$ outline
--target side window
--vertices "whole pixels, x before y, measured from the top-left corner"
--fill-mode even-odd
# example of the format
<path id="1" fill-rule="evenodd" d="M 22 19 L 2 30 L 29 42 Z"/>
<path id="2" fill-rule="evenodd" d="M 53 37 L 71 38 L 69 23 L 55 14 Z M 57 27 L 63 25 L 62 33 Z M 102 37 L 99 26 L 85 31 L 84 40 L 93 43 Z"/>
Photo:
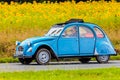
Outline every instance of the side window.
<path id="1" fill-rule="evenodd" d="M 103 38 L 104 36 L 103 32 L 98 28 L 94 28 L 96 34 L 98 38 Z"/>
<path id="2" fill-rule="evenodd" d="M 79 32 L 81 38 L 93 38 L 94 36 L 93 32 L 91 31 L 92 30 L 88 28 L 83 26 L 80 26 L 79 29 L 80 34 Z"/>
<path id="3" fill-rule="evenodd" d="M 77 37 L 77 27 L 76 26 L 72 26 L 68 28 L 63 32 L 62 36 L 65 37 Z"/>

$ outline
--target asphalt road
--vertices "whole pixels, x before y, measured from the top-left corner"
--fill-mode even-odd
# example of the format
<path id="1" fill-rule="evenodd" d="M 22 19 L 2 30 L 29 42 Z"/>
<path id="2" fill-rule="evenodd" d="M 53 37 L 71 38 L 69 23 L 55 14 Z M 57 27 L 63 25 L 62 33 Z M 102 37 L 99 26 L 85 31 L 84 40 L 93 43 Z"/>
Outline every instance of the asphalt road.
<path id="1" fill-rule="evenodd" d="M 77 61 L 72 61 L 74 62 L 50 62 L 50 64 L 48 65 L 38 65 L 35 63 L 33 63 L 29 65 L 23 65 L 20 63 L 0 63 L 0 72 L 6 72 L 21 71 L 30 71 L 34 70 L 32 71 L 45 70 L 66 70 L 81 69 L 87 69 L 102 68 L 106 68 L 115 67 L 119 67 L 120 69 L 120 61 L 109 61 L 109 63 L 104 64 L 100 64 L 95 61 L 92 61 L 86 64 L 83 64 Z"/>

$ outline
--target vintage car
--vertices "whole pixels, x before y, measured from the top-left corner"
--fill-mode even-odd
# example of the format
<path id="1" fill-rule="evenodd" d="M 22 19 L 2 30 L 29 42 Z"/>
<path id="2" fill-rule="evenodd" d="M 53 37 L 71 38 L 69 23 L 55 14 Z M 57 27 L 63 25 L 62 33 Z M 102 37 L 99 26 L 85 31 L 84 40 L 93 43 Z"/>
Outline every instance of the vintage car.
<path id="1" fill-rule="evenodd" d="M 17 57 L 22 64 L 30 64 L 34 59 L 39 64 L 47 64 L 49 63 L 51 59 L 56 58 L 54 59 L 58 60 L 61 58 L 78 58 L 78 60 L 82 63 L 87 63 L 89 62 L 91 58 L 95 57 L 98 63 L 107 63 L 111 55 L 116 55 L 116 51 L 114 50 L 113 46 L 110 41 L 108 37 L 104 31 L 97 25 L 92 23 L 85 22 L 81 19 L 71 19 L 67 21 L 66 22 L 53 25 L 51 29 L 49 30 L 47 34 L 46 34 L 42 37 L 37 37 L 29 38 L 21 42 L 17 41 L 16 42 L 16 52 L 13 57 Z"/>

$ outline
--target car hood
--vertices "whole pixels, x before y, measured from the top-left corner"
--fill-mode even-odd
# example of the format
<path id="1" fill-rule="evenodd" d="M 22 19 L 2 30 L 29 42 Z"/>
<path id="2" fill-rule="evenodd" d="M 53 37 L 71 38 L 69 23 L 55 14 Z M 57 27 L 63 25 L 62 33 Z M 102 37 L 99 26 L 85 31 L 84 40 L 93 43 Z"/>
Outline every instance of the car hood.
<path id="1" fill-rule="evenodd" d="M 30 42 L 32 44 L 37 43 L 43 41 L 48 41 L 53 40 L 57 37 L 32 37 L 34 38 L 29 38 L 23 41 L 21 44 L 24 44 Z"/>

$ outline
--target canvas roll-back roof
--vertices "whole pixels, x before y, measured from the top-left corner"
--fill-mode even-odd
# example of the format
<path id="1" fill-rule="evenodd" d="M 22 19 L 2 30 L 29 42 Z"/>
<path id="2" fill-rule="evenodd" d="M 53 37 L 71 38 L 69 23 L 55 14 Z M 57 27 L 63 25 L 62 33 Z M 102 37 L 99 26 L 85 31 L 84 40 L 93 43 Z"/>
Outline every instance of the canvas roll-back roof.
<path id="1" fill-rule="evenodd" d="M 63 22 L 65 23 L 59 23 L 54 25 L 66 25 L 66 24 L 78 22 L 79 23 L 84 23 L 84 20 L 82 19 L 70 19 L 70 20 Z"/>
<path id="2" fill-rule="evenodd" d="M 66 24 L 71 23 L 78 22 L 79 23 L 83 23 L 85 21 L 82 19 L 71 19 L 65 22 Z"/>
<path id="3" fill-rule="evenodd" d="M 94 27 L 94 26 L 98 27 L 99 26 L 93 23 L 88 22 L 84 22 L 84 20 L 82 19 L 71 19 L 67 21 L 66 21 L 63 23 L 59 23 L 52 26 L 53 27 L 63 27 L 67 24 L 74 23 L 85 23 L 85 25 L 88 25 L 90 27 Z"/>

